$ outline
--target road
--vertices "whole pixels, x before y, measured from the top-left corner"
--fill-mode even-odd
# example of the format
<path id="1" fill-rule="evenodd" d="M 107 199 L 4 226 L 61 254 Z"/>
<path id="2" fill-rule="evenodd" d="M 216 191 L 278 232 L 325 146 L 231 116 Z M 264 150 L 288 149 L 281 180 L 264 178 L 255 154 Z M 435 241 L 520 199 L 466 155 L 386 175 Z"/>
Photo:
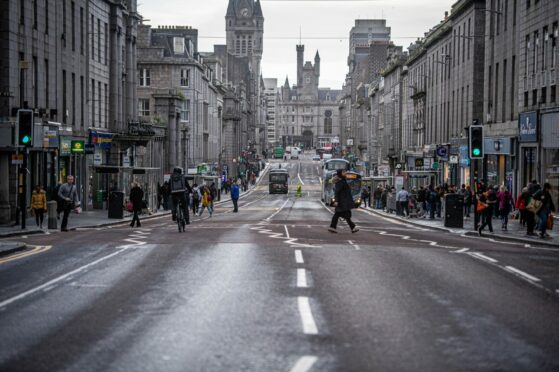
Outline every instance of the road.
<path id="1" fill-rule="evenodd" d="M 25 242 L 31 246 L 26 252 L 0 258 L 0 370 L 45 371 L 491 371 L 559 371 L 559 251 L 549 248 L 530 247 L 438 232 L 385 218 L 368 211 L 356 210 L 353 216 L 361 231 L 353 235 L 342 220 L 337 235 L 326 231 L 332 212 L 320 202 L 321 172 L 318 163 L 303 155 L 302 160 L 282 164 L 290 171 L 290 194 L 269 196 L 266 180 L 240 202 L 240 213 L 232 213 L 232 205 L 219 205 L 213 217 L 195 217 L 182 235 L 168 216 L 144 221 L 141 229 L 132 229 L 126 225 L 28 237 Z M 294 197 L 298 182 L 303 184 L 303 198 Z"/>

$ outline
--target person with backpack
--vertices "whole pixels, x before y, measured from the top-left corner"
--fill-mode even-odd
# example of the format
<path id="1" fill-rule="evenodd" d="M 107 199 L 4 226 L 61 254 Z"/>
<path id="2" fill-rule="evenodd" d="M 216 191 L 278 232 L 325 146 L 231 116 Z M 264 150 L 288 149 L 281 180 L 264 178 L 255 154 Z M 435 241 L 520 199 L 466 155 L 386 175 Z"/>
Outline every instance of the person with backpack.
<path id="1" fill-rule="evenodd" d="M 536 223 L 535 218 L 535 214 L 526 207 L 531 203 L 532 197 L 531 188 L 528 186 L 523 189 L 523 193 L 521 195 L 521 201 L 519 206 L 519 210 L 524 211 L 524 218 L 526 222 L 527 230 L 526 236 L 533 236 L 535 235 L 534 231 Z"/>
<path id="2" fill-rule="evenodd" d="M 501 219 L 503 231 L 508 229 L 508 217 L 513 207 L 513 202 L 512 197 L 510 193 L 506 187 L 502 185 L 499 190 L 497 194 L 499 210 L 499 214 Z"/>
<path id="3" fill-rule="evenodd" d="M 211 218 L 213 213 L 212 201 L 213 201 L 210 189 L 206 186 L 203 186 L 202 191 L 202 196 L 201 200 L 202 206 L 198 215 L 198 216 L 202 216 L 204 209 L 207 209 L 210 216 Z"/>
<path id="4" fill-rule="evenodd" d="M 539 222 L 540 232 L 539 234 L 540 238 L 548 238 L 547 229 L 548 219 L 551 212 L 555 212 L 555 206 L 552 200 L 551 192 L 551 184 L 546 182 L 543 187 L 538 190 L 533 196 L 534 199 L 541 201 L 541 206 L 537 214 L 539 218 Z"/>
<path id="5" fill-rule="evenodd" d="M 173 205 L 172 214 L 172 220 L 176 222 L 176 218 L 177 206 L 178 206 L 182 209 L 186 224 L 190 224 L 189 217 L 189 201 L 188 194 L 192 192 L 190 186 L 182 174 L 182 169 L 178 167 L 174 168 L 169 184 L 170 193 L 172 200 Z"/>
<path id="6" fill-rule="evenodd" d="M 240 194 L 239 186 L 234 182 L 232 182 L 231 191 L 231 199 L 233 203 L 234 209 L 233 208 L 233 213 L 237 213 L 238 211 L 238 201 Z"/>
<path id="7" fill-rule="evenodd" d="M 198 214 L 201 196 L 200 187 L 196 184 L 194 184 L 192 189 L 191 198 L 192 206 L 192 211 L 193 215 L 197 215 Z"/>

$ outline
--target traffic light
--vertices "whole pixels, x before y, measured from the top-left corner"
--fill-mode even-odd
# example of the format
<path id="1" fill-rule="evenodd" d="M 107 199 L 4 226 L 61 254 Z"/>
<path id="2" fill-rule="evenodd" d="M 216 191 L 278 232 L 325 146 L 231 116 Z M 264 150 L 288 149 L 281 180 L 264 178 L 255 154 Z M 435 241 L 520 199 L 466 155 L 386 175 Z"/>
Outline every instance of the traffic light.
<path id="1" fill-rule="evenodd" d="M 18 145 L 20 146 L 31 147 L 32 145 L 33 132 L 34 122 L 34 114 L 32 110 L 24 109 L 20 109 L 17 114 L 18 126 Z"/>
<path id="2" fill-rule="evenodd" d="M 472 159 L 484 159 L 484 139 L 483 126 L 479 125 L 471 125 L 469 128 L 469 157 Z"/>

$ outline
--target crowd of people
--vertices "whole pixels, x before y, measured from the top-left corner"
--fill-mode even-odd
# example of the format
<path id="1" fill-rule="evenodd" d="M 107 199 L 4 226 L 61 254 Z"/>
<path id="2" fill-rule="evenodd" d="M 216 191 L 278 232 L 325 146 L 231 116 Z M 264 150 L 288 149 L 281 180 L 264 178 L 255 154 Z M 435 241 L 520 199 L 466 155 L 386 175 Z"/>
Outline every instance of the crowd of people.
<path id="1" fill-rule="evenodd" d="M 390 212 L 394 212 L 399 216 L 411 218 L 412 217 L 433 219 L 440 218 L 444 213 L 444 204 L 445 196 L 449 194 L 457 194 L 461 196 L 463 201 L 463 218 L 471 218 L 475 212 L 480 215 L 480 225 L 477 232 L 481 235 L 486 228 L 493 233 L 493 219 L 498 218 L 501 223 L 501 230 L 508 230 L 510 219 L 518 219 L 521 226 L 526 227 L 526 235 L 535 237 L 536 231 L 541 238 L 548 238 L 547 229 L 554 224 L 551 213 L 556 211 L 552 198 L 550 184 L 546 183 L 542 186 L 535 180 L 521 190 L 523 191 L 515 198 L 505 185 L 498 186 L 486 185 L 482 182 L 478 185 L 476 195 L 469 185 L 462 184 L 460 188 L 454 185 L 426 186 L 415 187 L 408 191 L 404 186 L 398 191 L 394 186 L 386 185 L 379 185 L 373 192 L 370 187 L 364 187 L 361 194 L 361 198 L 363 206 Z"/>

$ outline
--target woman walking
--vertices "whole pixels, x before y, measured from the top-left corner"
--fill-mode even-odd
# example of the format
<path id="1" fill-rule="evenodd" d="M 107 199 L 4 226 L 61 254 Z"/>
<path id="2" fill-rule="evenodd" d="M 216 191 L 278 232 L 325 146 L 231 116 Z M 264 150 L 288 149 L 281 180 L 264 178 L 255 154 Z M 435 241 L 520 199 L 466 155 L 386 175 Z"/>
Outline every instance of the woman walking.
<path id="1" fill-rule="evenodd" d="M 213 213 L 212 202 L 212 198 L 211 193 L 208 187 L 204 185 L 202 193 L 202 207 L 199 212 L 198 216 L 201 216 L 205 208 L 206 209 L 207 209 L 210 216 L 211 218 Z"/>
<path id="2" fill-rule="evenodd" d="M 37 185 L 35 189 L 32 194 L 32 202 L 31 206 L 35 215 L 36 223 L 38 228 L 42 229 L 44 218 L 44 213 L 47 209 L 46 200 L 46 192 L 42 189 L 41 185 Z"/>
<path id="3" fill-rule="evenodd" d="M 513 202 L 512 197 L 510 193 L 506 187 L 502 185 L 499 192 L 497 193 L 497 197 L 499 201 L 499 212 L 502 224 L 502 229 L 507 231 L 508 225 L 508 217 L 511 210 L 513 206 Z"/>
<path id="4" fill-rule="evenodd" d="M 542 189 L 538 190 L 534 195 L 534 199 L 541 201 L 542 203 L 541 207 L 537 214 L 539 218 L 540 228 L 540 232 L 539 234 L 540 238 L 546 238 L 550 235 L 546 233 L 547 229 L 547 224 L 549 216 L 551 212 L 555 212 L 555 207 L 550 193 L 551 189 L 550 183 L 545 183 Z"/>

